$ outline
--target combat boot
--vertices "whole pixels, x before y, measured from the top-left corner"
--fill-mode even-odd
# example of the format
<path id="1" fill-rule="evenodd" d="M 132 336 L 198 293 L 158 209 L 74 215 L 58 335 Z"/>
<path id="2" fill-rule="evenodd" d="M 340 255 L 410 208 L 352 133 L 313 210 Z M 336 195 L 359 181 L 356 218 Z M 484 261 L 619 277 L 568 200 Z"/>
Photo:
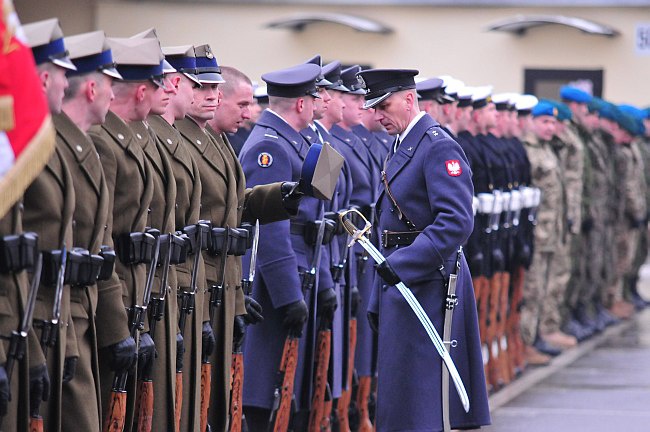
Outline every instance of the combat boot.
<path id="1" fill-rule="evenodd" d="M 533 366 L 545 366 L 549 364 L 552 358 L 548 355 L 543 353 L 538 350 L 533 346 L 526 345 L 524 350 L 524 354 L 526 359 L 527 364 Z"/>
<path id="2" fill-rule="evenodd" d="M 576 346 L 578 342 L 576 338 L 573 336 L 568 335 L 560 331 L 556 331 L 551 333 L 541 335 L 540 338 L 550 345 L 562 349 L 567 349 Z"/>
<path id="3" fill-rule="evenodd" d="M 617 318 L 622 319 L 629 319 L 633 315 L 635 311 L 635 307 L 630 303 L 623 300 L 619 300 L 614 302 L 609 310 L 609 312 Z"/>

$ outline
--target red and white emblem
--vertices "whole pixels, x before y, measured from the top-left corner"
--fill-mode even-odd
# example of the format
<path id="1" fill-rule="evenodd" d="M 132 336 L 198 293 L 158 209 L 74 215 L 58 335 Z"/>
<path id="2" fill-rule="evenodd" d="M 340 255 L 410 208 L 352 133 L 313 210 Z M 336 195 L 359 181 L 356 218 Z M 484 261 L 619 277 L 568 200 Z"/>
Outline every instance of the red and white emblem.
<path id="1" fill-rule="evenodd" d="M 451 176 L 458 176 L 462 174 L 462 169 L 459 160 L 448 160 L 445 162 L 446 170 L 447 168 L 447 173 Z"/>

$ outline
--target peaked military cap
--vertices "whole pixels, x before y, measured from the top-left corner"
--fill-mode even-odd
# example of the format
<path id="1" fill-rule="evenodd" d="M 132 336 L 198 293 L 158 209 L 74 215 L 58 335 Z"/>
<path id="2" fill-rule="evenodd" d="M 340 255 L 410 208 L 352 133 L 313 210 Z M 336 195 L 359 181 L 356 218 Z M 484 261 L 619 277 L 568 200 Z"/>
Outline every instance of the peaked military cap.
<path id="1" fill-rule="evenodd" d="M 103 31 L 95 31 L 71 36 L 65 38 L 65 45 L 69 49 L 70 57 L 76 67 L 76 71 L 68 71 L 67 75 L 71 76 L 94 72 L 101 72 L 108 76 L 117 79 L 122 79 L 122 77 L 116 69 L 111 50 Z"/>
<path id="2" fill-rule="evenodd" d="M 296 98 L 308 95 L 319 98 L 316 86 L 316 81 L 321 73 L 321 67 L 311 63 L 307 63 L 280 70 L 267 73 L 262 75 L 262 79 L 267 83 L 267 92 L 269 96 L 274 96 L 292 98 Z"/>
<path id="3" fill-rule="evenodd" d="M 492 95 L 492 101 L 495 105 L 496 109 L 499 111 L 506 111 L 511 109 L 511 104 L 512 94 L 508 93 L 501 93 Z"/>
<path id="4" fill-rule="evenodd" d="M 463 82 L 450 76 L 441 76 L 437 78 L 443 79 L 443 88 L 446 99 L 451 99 L 451 101 L 458 101 L 458 91 L 465 86 Z"/>
<path id="5" fill-rule="evenodd" d="M 110 47 L 119 72 L 122 76 L 124 81 L 129 81 L 134 82 L 150 80 L 159 86 L 163 87 L 163 55 L 157 39 L 145 38 L 146 39 L 123 38 L 107 38 Z"/>
<path id="6" fill-rule="evenodd" d="M 430 78 L 417 82 L 415 87 L 418 95 L 418 99 L 425 101 L 429 100 L 433 100 L 439 103 L 444 104 L 445 102 L 443 96 L 444 91 L 443 88 L 443 80 L 438 78 Z"/>
<path id="7" fill-rule="evenodd" d="M 267 86 L 265 85 L 258 85 L 254 88 L 253 97 L 259 102 L 257 103 L 264 104 L 262 103 L 268 104 L 269 101 L 268 97 Z"/>
<path id="8" fill-rule="evenodd" d="M 162 51 L 162 47 L 156 31 L 153 27 L 146 30 L 131 36 L 131 39 L 155 39 L 158 43 Z M 166 74 L 177 72 L 175 68 L 165 59 L 163 54 L 163 61 L 162 65 L 163 69 L 163 75 Z"/>
<path id="9" fill-rule="evenodd" d="M 493 86 L 487 86 L 476 87 L 472 96 L 472 105 L 474 109 L 478 109 L 482 108 L 486 106 L 493 101 L 491 97 L 492 93 Z"/>
<path id="10" fill-rule="evenodd" d="M 549 116 L 557 118 L 558 114 L 558 109 L 554 105 L 547 101 L 540 101 L 536 106 L 532 108 L 532 117 Z"/>
<path id="11" fill-rule="evenodd" d="M 361 83 L 357 78 L 357 74 L 361 71 L 361 67 L 359 65 L 355 65 L 344 69 L 341 72 L 341 78 L 344 86 L 348 89 L 350 94 L 363 95 L 367 94 Z"/>
<path id="12" fill-rule="evenodd" d="M 196 74 L 199 80 L 203 84 L 215 84 L 224 83 L 225 81 L 221 75 L 221 70 L 209 44 L 194 46 L 196 61 Z"/>
<path id="13" fill-rule="evenodd" d="M 304 63 L 310 64 L 314 64 L 320 67 L 321 67 L 321 73 L 320 74 L 317 79 L 316 86 L 319 87 L 327 87 L 331 85 L 332 83 L 328 80 L 326 79 L 324 75 L 325 75 L 324 71 L 322 69 L 323 68 L 321 55 L 316 55 Z"/>
<path id="14" fill-rule="evenodd" d="M 166 61 L 178 72 L 184 75 L 200 87 L 201 85 L 200 81 L 196 74 L 196 60 L 194 48 L 192 45 L 186 45 L 182 46 L 163 47 L 162 50 Z"/>
<path id="15" fill-rule="evenodd" d="M 472 106 L 472 96 L 474 91 L 472 87 L 462 86 L 457 92 L 458 103 L 457 106 L 459 108 L 463 108 Z"/>
<path id="16" fill-rule="evenodd" d="M 69 58 L 69 54 L 65 46 L 63 34 L 57 18 L 53 18 L 24 25 L 22 27 L 32 51 L 35 61 L 37 65 L 43 64 L 47 62 L 51 62 L 60 67 L 70 70 L 76 70 L 75 66 Z"/>
<path id="17" fill-rule="evenodd" d="M 412 69 L 370 69 L 359 72 L 357 75 L 363 87 L 367 90 L 364 107 L 366 109 L 370 108 L 380 103 L 396 92 L 412 89 L 416 87 L 414 78 L 420 71 Z"/>
<path id="18" fill-rule="evenodd" d="M 580 103 L 589 103 L 593 97 L 590 94 L 576 87 L 567 85 L 561 87 L 560 91 L 560 95 L 563 100 Z"/>
<path id="19" fill-rule="evenodd" d="M 343 85 L 343 82 L 341 78 L 341 63 L 338 61 L 333 61 L 322 68 L 325 79 L 331 83 L 327 88 L 331 90 L 335 90 L 343 92 L 349 92 L 349 89 Z"/>
<path id="20" fill-rule="evenodd" d="M 531 114 L 532 110 L 537 104 L 539 102 L 538 98 L 533 95 L 528 94 L 524 94 L 519 96 L 516 100 L 515 104 L 515 108 L 517 111 L 519 116 L 525 116 Z"/>

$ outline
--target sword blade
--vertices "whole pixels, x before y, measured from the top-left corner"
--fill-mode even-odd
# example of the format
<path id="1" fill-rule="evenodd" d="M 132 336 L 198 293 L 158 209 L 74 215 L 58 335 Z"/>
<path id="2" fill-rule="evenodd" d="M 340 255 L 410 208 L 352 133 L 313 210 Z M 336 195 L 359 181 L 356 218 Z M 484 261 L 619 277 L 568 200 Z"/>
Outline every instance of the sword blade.
<path id="1" fill-rule="evenodd" d="M 256 264 L 258 248 L 259 240 L 259 233 L 260 227 L 259 220 L 256 220 L 254 231 L 254 235 L 253 242 L 251 250 L 251 255 L 249 273 L 249 281 L 251 285 L 254 280 L 256 268 Z"/>

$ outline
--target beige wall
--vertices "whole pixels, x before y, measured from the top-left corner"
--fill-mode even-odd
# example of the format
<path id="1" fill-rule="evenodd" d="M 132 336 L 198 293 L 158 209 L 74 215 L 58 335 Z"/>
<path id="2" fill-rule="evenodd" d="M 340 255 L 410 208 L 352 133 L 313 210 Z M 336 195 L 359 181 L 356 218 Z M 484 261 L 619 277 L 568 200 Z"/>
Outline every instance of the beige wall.
<path id="1" fill-rule="evenodd" d="M 365 63 L 380 67 L 415 67 L 427 76 L 450 74 L 472 85 L 493 84 L 497 91 L 523 91 L 523 68 L 605 68 L 604 96 L 616 102 L 626 102 L 650 105 L 650 57 L 637 57 L 634 50 L 634 33 L 636 23 L 650 23 L 650 8 L 450 8 L 391 6 L 363 7 L 326 6 L 218 5 L 163 2 L 125 2 L 100 0 L 97 5 L 96 25 L 112 36 L 127 36 L 151 26 L 155 26 L 164 45 L 210 42 L 220 63 L 236 66 L 256 80 L 264 72 L 295 64 L 318 52 L 327 60 L 338 59 L 345 63 Z M 530 30 L 524 37 L 483 30 L 489 23 L 521 13 L 532 14 L 561 14 L 586 18 L 612 26 L 621 32 L 620 36 L 612 39 L 584 34 L 577 30 L 558 26 L 547 26 Z M 297 33 L 286 30 L 264 28 L 264 23 L 300 12 L 343 12 L 375 19 L 395 28 L 395 33 L 388 35 L 365 34 L 334 24 L 314 24 Z M 56 0 L 55 2 L 79 4 L 77 0 Z"/>
<path id="2" fill-rule="evenodd" d="M 52 17 L 58 17 L 64 33 L 70 35 L 95 30 L 95 15 L 97 7 L 96 4 L 97 0 L 13 0 L 13 3 L 22 23 L 28 23 Z"/>

